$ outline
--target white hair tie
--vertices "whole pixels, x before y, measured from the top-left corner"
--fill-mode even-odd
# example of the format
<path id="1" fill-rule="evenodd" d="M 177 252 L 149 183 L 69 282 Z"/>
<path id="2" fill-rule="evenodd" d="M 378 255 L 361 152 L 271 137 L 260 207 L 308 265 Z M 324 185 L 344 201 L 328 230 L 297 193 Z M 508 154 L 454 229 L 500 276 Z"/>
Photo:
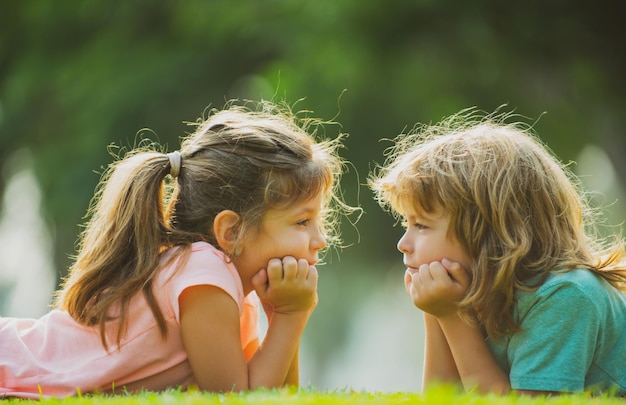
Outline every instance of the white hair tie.
<path id="1" fill-rule="evenodd" d="M 170 166 L 170 170 L 169 174 L 173 177 L 175 178 L 179 175 L 182 162 L 182 158 L 180 152 L 178 151 L 173 151 L 175 152 L 168 153 L 167 156 L 169 160 Z"/>

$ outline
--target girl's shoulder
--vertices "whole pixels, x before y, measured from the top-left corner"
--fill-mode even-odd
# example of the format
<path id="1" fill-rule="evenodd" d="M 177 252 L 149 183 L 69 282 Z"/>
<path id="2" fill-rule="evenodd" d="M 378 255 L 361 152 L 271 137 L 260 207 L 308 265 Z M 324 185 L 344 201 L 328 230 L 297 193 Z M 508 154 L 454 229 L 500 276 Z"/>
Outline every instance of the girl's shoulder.
<path id="1" fill-rule="evenodd" d="M 202 241 L 198 241 L 191 244 L 191 258 L 200 258 L 205 260 L 209 260 L 215 264 L 227 264 L 229 261 L 227 257 L 223 252 L 212 245 L 206 242 Z"/>
<path id="2" fill-rule="evenodd" d="M 161 260 L 163 266 L 158 277 L 157 286 L 171 291 L 172 299 L 177 300 L 184 289 L 198 285 L 212 285 L 218 287 L 228 293 L 238 304 L 241 310 L 244 299 L 243 286 L 237 270 L 223 252 L 206 242 L 193 242 L 189 250 L 180 254 L 179 247 L 174 247 L 164 253 Z"/>
<path id="3" fill-rule="evenodd" d="M 211 268 L 213 273 L 218 273 L 228 269 L 230 264 L 224 253 L 207 242 L 200 241 L 192 243 L 189 247 L 183 247 L 177 246 L 170 248 L 163 253 L 160 260 L 162 274 L 169 278 L 176 275 L 181 272 L 198 271 L 202 272 L 205 268 Z"/>

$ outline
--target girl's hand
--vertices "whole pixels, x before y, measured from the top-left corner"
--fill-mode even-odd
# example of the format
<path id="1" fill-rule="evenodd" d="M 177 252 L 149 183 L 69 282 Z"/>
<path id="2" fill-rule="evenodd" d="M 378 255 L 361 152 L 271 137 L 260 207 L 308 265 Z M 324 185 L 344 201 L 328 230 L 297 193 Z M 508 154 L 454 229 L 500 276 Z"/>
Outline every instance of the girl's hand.
<path id="1" fill-rule="evenodd" d="M 470 283 L 470 276 L 462 267 L 459 263 L 444 259 L 440 262 L 434 262 L 422 265 L 417 270 L 411 271 L 407 270 L 405 274 L 405 287 L 415 306 L 428 313 L 438 318 L 446 317 L 450 315 L 455 315 L 457 310 L 457 303 L 462 300 Z"/>
<path id="2" fill-rule="evenodd" d="M 274 258 L 270 260 L 266 269 L 261 269 L 252 279 L 252 283 L 267 313 L 278 314 L 286 314 L 300 312 L 312 312 L 318 303 L 317 286 L 318 274 L 315 267 L 308 264 L 306 259 L 298 259 L 288 256 L 281 259 Z"/>

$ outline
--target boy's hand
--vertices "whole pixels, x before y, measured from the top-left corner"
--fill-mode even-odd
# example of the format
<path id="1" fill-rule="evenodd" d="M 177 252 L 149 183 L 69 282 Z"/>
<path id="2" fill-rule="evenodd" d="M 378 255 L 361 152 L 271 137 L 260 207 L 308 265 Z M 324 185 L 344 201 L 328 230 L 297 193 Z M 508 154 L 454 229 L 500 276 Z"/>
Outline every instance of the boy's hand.
<path id="1" fill-rule="evenodd" d="M 280 313 L 285 314 L 299 312 L 311 312 L 316 306 L 318 301 L 317 288 L 318 274 L 315 266 L 310 266 L 305 259 L 298 259 L 288 256 L 281 259 L 274 258 L 270 260 L 266 269 L 261 269 L 252 279 L 252 283 L 266 311 L 271 310 L 272 314 Z"/>
<path id="2" fill-rule="evenodd" d="M 462 300 L 470 283 L 470 276 L 464 268 L 458 263 L 444 259 L 440 262 L 433 262 L 429 264 L 424 264 L 414 271 L 407 270 L 405 274 L 405 287 L 408 293 L 411 297 L 415 306 L 426 312 L 431 314 L 436 317 L 440 318 L 456 314 L 458 302 Z"/>

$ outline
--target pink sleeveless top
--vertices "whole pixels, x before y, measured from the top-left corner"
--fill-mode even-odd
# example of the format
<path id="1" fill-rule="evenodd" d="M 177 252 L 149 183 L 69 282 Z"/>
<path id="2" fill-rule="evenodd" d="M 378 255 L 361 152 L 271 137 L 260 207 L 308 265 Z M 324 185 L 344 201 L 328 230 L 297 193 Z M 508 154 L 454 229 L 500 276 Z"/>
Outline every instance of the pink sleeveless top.
<path id="1" fill-rule="evenodd" d="M 129 391 L 144 389 L 157 391 L 194 383 L 194 378 L 182 343 L 178 297 L 186 288 L 198 285 L 214 285 L 228 293 L 238 305 L 240 312 L 242 349 L 258 338 L 258 299 L 254 293 L 244 296 L 241 280 L 234 266 L 226 261 L 224 254 L 207 243 L 197 242 L 192 245 L 192 251 L 186 265 L 177 271 L 177 261 L 161 270 L 154 282 L 155 297 L 167 323 L 168 333 L 164 340 L 142 293 L 137 295 L 130 303 L 127 332 L 118 346 L 110 343 L 108 352 L 103 348 L 97 328 L 81 326 L 66 312 L 53 310 L 39 319 L 0 318 L 0 398 L 4 396 L 28 398 L 62 397 L 94 391 L 105 392 L 121 392 L 124 386 Z M 114 335 L 108 342 L 116 341 Z"/>

